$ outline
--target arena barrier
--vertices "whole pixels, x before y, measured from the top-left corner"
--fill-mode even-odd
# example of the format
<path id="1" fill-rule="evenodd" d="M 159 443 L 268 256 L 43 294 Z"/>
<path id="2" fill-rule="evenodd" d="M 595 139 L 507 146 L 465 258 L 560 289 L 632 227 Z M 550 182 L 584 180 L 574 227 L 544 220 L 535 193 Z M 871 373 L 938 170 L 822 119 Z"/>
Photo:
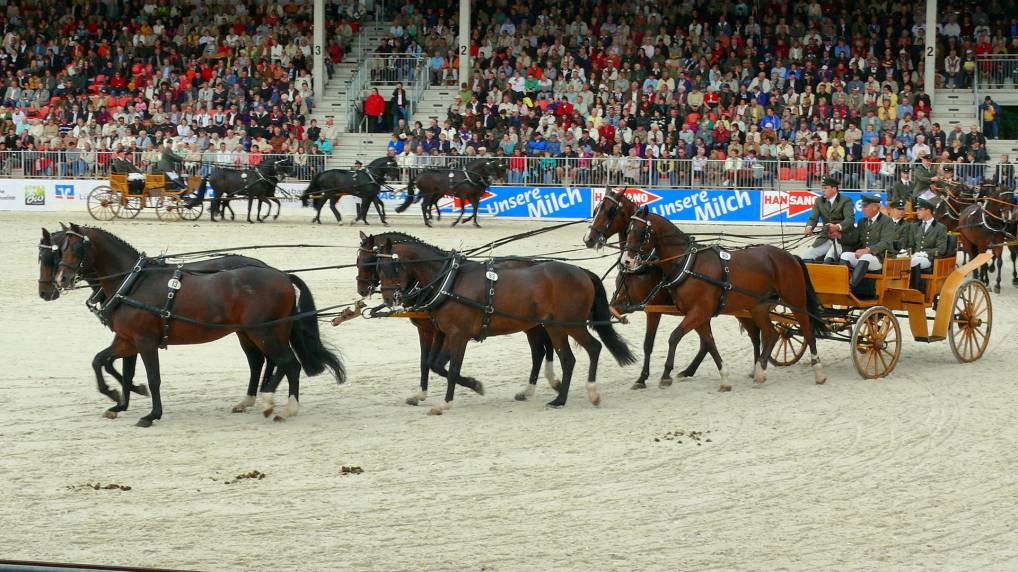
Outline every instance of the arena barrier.
<path id="1" fill-rule="evenodd" d="M 818 193 L 806 190 L 744 189 L 648 189 L 636 187 L 625 187 L 627 195 L 640 205 L 648 205 L 651 211 L 673 221 L 682 222 L 779 223 L 805 223 Z M 572 220 L 589 218 L 605 192 L 604 187 L 522 186 L 495 185 L 481 199 L 479 212 L 482 216 L 513 219 Z M 23 211 L 36 212 L 59 211 L 86 212 L 87 195 L 96 187 L 106 185 L 106 181 L 91 179 L 0 179 L 0 211 Z M 292 199 L 283 201 L 283 213 L 291 215 L 311 214 L 311 209 L 302 209 L 297 199 L 308 184 L 284 182 L 279 185 Z M 405 200 L 404 185 L 394 185 L 391 192 L 383 192 L 380 196 L 389 215 L 395 214 L 395 208 Z M 338 205 L 344 217 L 355 215 L 355 199 L 345 196 Z M 439 204 L 443 212 L 449 214 L 458 212 L 460 204 L 457 199 L 445 198 Z M 861 215 L 860 192 L 845 192 L 856 204 L 856 213 Z M 420 216 L 420 208 L 415 204 L 405 214 L 412 216 Z M 322 217 L 326 222 L 330 216 L 326 206 Z M 246 203 L 242 201 L 233 207 L 243 209 Z"/>

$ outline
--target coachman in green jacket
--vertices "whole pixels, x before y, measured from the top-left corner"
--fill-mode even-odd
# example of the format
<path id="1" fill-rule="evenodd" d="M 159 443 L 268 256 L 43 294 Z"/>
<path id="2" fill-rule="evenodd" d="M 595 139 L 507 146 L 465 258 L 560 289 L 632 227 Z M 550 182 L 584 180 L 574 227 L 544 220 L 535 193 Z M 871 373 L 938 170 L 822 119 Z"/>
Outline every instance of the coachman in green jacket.
<path id="1" fill-rule="evenodd" d="M 815 199 L 810 217 L 804 230 L 804 235 L 818 235 L 813 244 L 804 254 L 803 259 L 810 261 L 835 261 L 843 248 L 846 235 L 850 235 L 853 229 L 854 211 L 853 201 L 839 192 L 839 183 L 836 179 L 830 177 L 823 179 L 822 188 L 823 195 Z M 818 230 L 817 226 L 819 222 L 823 222 Z"/>
<path id="2" fill-rule="evenodd" d="M 933 217 L 934 204 L 920 197 L 916 202 L 918 220 L 910 226 L 906 247 L 911 253 L 911 261 L 912 273 L 911 284 L 914 286 L 918 285 L 921 271 L 930 269 L 934 259 L 948 255 L 948 235 L 947 228 Z"/>
<path id="3" fill-rule="evenodd" d="M 878 270 L 882 268 L 882 260 L 886 253 L 891 250 L 895 236 L 895 227 L 890 218 L 880 212 L 882 200 L 879 195 L 863 195 L 862 199 L 864 215 L 857 223 L 857 237 L 860 242 L 860 248 L 852 252 L 846 252 L 841 255 L 841 260 L 854 268 L 850 282 L 850 286 L 854 288 L 861 283 L 867 271 L 872 270 Z"/>

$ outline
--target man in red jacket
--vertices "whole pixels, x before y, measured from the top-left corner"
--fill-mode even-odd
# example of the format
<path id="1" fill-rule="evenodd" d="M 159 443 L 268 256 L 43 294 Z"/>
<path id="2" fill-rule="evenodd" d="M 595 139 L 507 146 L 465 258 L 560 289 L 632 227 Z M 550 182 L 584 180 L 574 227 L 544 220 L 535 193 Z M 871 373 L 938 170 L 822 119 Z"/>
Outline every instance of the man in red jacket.
<path id="1" fill-rule="evenodd" d="M 368 119 L 368 129 L 372 132 L 380 132 L 384 131 L 384 115 L 386 103 L 384 99 L 379 93 L 377 88 L 373 88 L 371 94 L 365 99 L 364 106 L 364 112 Z"/>

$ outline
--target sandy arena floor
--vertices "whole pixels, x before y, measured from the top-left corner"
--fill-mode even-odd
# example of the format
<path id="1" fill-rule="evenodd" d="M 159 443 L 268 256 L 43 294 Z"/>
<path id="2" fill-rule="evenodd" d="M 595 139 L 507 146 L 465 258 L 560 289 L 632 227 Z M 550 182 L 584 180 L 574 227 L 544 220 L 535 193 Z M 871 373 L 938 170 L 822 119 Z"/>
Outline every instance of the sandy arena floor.
<path id="1" fill-rule="evenodd" d="M 513 401 L 529 371 L 529 351 L 521 334 L 469 346 L 464 371 L 486 383 L 486 396 L 459 389 L 454 409 L 439 418 L 403 403 L 418 383 L 416 331 L 404 320 L 354 320 L 324 333 L 344 354 L 351 381 L 339 387 L 324 376 L 303 382 L 301 415 L 281 425 L 254 413 L 230 414 L 246 388 L 247 364 L 234 336 L 206 346 L 174 347 L 161 354 L 165 415 L 152 429 L 132 426 L 148 409 L 148 399 L 133 399 L 131 410 L 113 422 L 100 415 L 111 403 L 96 392 L 89 361 L 113 337 L 83 307 L 83 289 L 46 303 L 37 296 L 39 226 L 55 229 L 61 217 L 0 213 L 0 346 L 3 350 L 0 476 L 0 557 L 209 570 L 583 570 L 1013 570 L 1018 568 L 1018 430 L 1014 359 L 1018 326 L 1018 290 L 1009 284 L 993 299 L 995 320 L 988 355 L 971 366 L 956 364 L 946 342 L 927 346 L 907 338 L 901 362 L 889 380 L 862 381 L 851 364 L 848 345 L 825 341 L 820 347 L 830 380 L 816 387 L 808 365 L 772 370 L 766 386 L 752 390 L 750 347 L 730 317 L 717 320 L 714 330 L 737 385 L 732 393 L 721 395 L 713 366 L 668 389 L 629 390 L 639 368 L 620 369 L 604 352 L 601 364 L 602 407 L 594 408 L 577 382 L 566 409 L 545 409 L 552 392 L 542 380 L 536 401 Z M 137 222 L 113 222 L 107 227 L 149 254 L 221 246 L 304 242 L 356 246 L 357 227 L 307 224 L 308 215 L 255 226 L 241 223 L 160 224 L 145 214 Z M 472 246 L 535 225 L 486 220 L 484 229 L 427 229 L 416 219 L 398 219 L 394 227 L 447 247 Z M 356 299 L 352 269 L 305 274 L 320 306 Z M 355 251 L 339 248 L 253 254 L 281 268 L 353 262 Z M 498 254 L 546 252 L 580 245 L 581 226 L 508 246 Z M 661 374 L 667 335 L 676 319 L 666 319 L 653 362 L 652 382 Z M 620 329 L 638 354 L 643 333 L 643 318 Z M 680 368 L 695 353 L 696 341 L 686 340 L 679 349 Z M 131 486 L 131 491 L 94 490 L 83 485 L 96 482 Z M 445 385 L 433 379 L 429 403 L 437 401 Z M 256 469 L 266 478 L 225 482 Z M 342 475 L 342 466 L 361 466 L 363 474 Z M 587 368 L 581 351 L 576 371 Z"/>

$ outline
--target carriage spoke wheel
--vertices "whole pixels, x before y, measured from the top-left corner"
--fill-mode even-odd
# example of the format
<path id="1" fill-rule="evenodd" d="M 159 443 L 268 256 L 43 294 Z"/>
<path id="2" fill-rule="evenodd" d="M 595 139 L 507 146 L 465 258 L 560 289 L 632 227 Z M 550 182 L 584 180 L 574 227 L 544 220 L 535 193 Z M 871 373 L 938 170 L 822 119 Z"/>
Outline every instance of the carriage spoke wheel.
<path id="1" fill-rule="evenodd" d="M 875 379 L 884 377 L 891 373 L 900 357 L 902 341 L 900 326 L 896 318 L 888 308 L 881 306 L 875 306 L 864 311 L 855 324 L 851 340 L 853 361 L 858 372 L 864 379 Z"/>
<path id="2" fill-rule="evenodd" d="M 948 334 L 950 347 L 956 359 L 962 363 L 972 362 L 980 358 L 986 350 L 989 341 L 992 325 L 992 304 L 987 288 L 980 281 L 970 280 L 961 285 L 955 295 L 952 307 L 952 318 Z"/>
<path id="3" fill-rule="evenodd" d="M 116 217 L 117 213 L 120 209 L 119 195 L 107 186 L 101 186 L 92 190 L 89 194 L 87 200 L 87 206 L 89 214 L 96 220 L 103 221 L 109 221 Z"/>
<path id="4" fill-rule="evenodd" d="M 159 220 L 169 222 L 181 220 L 181 214 L 183 202 L 179 196 L 175 195 L 164 195 L 159 198 L 156 207 L 156 212 Z"/>
<path id="5" fill-rule="evenodd" d="M 203 213 L 204 209 L 204 202 L 202 201 L 197 202 L 194 206 L 188 206 L 190 202 L 194 197 L 190 195 L 180 195 L 179 213 L 181 219 L 189 221 L 194 221 L 199 219 Z"/>
<path id="6" fill-rule="evenodd" d="M 122 195 L 114 190 L 114 194 L 119 197 L 120 209 L 116 214 L 117 218 L 128 219 L 136 218 L 144 206 L 145 197 L 141 195 Z"/>
<path id="7" fill-rule="evenodd" d="M 771 312 L 771 322 L 778 334 L 778 338 L 768 359 L 772 365 L 782 367 L 790 366 L 798 362 L 804 354 L 807 345 L 804 337 L 798 328 L 788 323 L 794 321 L 794 317 L 788 309 L 782 306 L 777 306 Z"/>

